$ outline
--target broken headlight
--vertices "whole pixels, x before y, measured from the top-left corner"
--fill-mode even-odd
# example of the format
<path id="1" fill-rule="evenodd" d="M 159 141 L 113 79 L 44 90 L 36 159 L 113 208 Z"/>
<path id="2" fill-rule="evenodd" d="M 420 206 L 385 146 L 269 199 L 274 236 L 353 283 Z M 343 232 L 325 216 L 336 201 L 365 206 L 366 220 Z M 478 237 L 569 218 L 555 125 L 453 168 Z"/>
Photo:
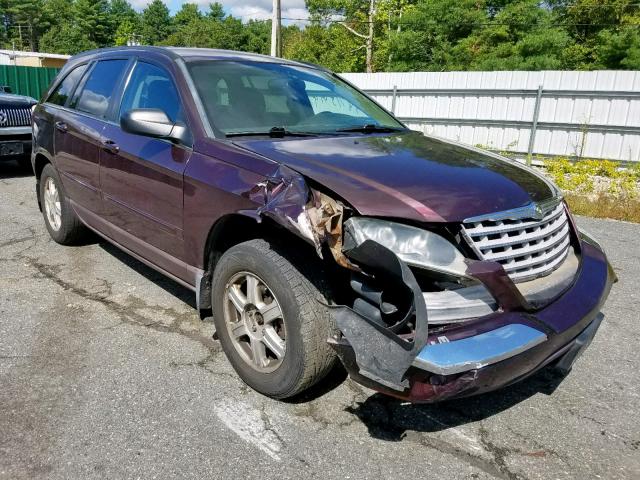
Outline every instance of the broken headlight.
<path id="1" fill-rule="evenodd" d="M 363 217 L 352 217 L 344 223 L 344 245 L 347 250 L 355 247 L 367 240 L 372 240 L 384 246 L 394 252 L 400 259 L 413 266 L 425 268 L 459 276 L 466 276 L 467 267 L 464 256 L 453 244 L 438 234 L 418 228 L 398 223 Z"/>

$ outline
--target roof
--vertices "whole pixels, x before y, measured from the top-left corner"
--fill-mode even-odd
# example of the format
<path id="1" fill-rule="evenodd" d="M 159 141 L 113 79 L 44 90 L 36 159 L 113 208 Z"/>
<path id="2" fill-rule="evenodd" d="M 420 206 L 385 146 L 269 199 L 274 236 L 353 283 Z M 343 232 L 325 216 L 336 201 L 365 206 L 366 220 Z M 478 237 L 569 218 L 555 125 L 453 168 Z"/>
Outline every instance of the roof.
<path id="1" fill-rule="evenodd" d="M 61 59 L 68 59 L 72 56 L 68 55 L 56 54 L 52 53 L 40 52 L 33 52 L 14 50 L 8 50 L 0 49 L 0 54 L 4 55 L 24 57 L 50 58 Z"/>
<path id="2" fill-rule="evenodd" d="M 306 66 L 325 70 L 324 67 L 304 62 L 300 62 L 271 56 L 247 52 L 219 49 L 203 48 L 181 47 L 132 46 L 123 46 L 121 47 L 114 47 L 91 50 L 80 53 L 73 57 L 74 59 L 89 56 L 98 55 L 102 53 L 107 53 L 127 51 L 136 52 L 152 52 L 164 54 L 173 58 L 196 59 L 225 60 L 251 61 L 277 63 L 289 65 Z"/>

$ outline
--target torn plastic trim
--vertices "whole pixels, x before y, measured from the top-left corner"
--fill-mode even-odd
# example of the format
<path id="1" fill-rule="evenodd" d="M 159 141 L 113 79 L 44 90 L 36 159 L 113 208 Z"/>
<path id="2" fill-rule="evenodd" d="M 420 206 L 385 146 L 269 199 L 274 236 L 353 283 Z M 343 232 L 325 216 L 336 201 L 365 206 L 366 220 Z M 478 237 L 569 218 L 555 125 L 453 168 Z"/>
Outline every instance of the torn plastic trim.
<path id="1" fill-rule="evenodd" d="M 410 305 L 400 323 L 406 325 L 409 321 L 414 321 L 414 334 L 412 338 L 404 338 L 393 331 L 397 329 L 398 325 L 392 330 L 346 306 L 331 306 L 330 311 L 336 324 L 354 351 L 360 374 L 372 380 L 395 390 L 402 391 L 409 386 L 406 374 L 418 354 L 427 343 L 428 333 L 428 322 L 426 306 L 421 289 L 407 264 L 399 259 L 397 255 L 387 248 L 372 240 L 365 240 L 361 245 L 345 251 L 345 255 L 365 272 L 373 277 L 402 285 L 411 296 Z"/>
<path id="2" fill-rule="evenodd" d="M 547 334 L 529 326 L 521 324 L 509 324 L 488 332 L 458 340 L 425 346 L 413 361 L 413 366 L 435 374 L 450 375 L 484 367 L 512 357 L 529 349 L 547 340 Z"/>
<path id="3" fill-rule="evenodd" d="M 309 188 L 303 176 L 291 169 L 283 165 L 279 165 L 275 172 L 256 185 L 249 193 L 249 197 L 255 202 L 261 204 L 252 214 L 259 222 L 263 216 L 268 217 L 299 236 L 315 247 L 318 257 L 323 258 L 323 244 L 327 245 L 337 263 L 342 266 L 353 269 L 355 268 L 342 253 L 342 227 L 344 212 L 344 205 L 323 193 Z"/>

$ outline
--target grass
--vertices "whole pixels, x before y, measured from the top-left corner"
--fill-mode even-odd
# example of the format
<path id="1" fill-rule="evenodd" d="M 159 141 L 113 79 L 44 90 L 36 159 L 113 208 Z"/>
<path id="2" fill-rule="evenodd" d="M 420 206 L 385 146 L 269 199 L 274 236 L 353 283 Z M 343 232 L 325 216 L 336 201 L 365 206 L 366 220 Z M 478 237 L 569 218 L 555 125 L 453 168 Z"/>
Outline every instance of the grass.
<path id="1" fill-rule="evenodd" d="M 640 223 L 640 200 L 637 198 L 620 198 L 612 195 L 604 194 L 600 194 L 596 196 L 590 195 L 591 196 L 569 193 L 565 193 L 565 198 L 573 214 L 599 218 L 605 218 Z"/>
<path id="2" fill-rule="evenodd" d="M 571 210 L 574 214 L 600 218 L 607 218 L 640 223 L 640 163 L 625 167 L 616 162 L 605 160 L 581 160 L 573 162 L 565 158 L 555 158 L 544 161 L 546 172 L 563 191 Z"/>

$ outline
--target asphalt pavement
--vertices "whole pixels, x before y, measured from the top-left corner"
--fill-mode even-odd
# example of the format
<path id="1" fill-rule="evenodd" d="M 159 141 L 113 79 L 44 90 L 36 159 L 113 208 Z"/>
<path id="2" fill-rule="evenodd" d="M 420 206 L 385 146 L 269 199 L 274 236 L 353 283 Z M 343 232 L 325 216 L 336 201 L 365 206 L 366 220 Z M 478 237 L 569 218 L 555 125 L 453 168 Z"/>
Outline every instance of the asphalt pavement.
<path id="1" fill-rule="evenodd" d="M 512 387 L 474 398 L 426 406 L 405 404 L 362 387 L 348 379 L 340 369 L 308 395 L 293 402 L 274 401 L 255 393 L 237 378 L 212 335 L 213 325 L 199 321 L 191 293 L 99 239 L 80 247 L 63 247 L 50 240 L 36 203 L 33 178 L 11 164 L 0 164 L 0 479 L 187 478 L 315 478 L 536 479 L 640 479 L 640 224 L 582 218 L 577 222 L 600 240 L 620 277 L 604 309 L 606 318 L 595 340 L 565 379 L 545 371 Z"/>

